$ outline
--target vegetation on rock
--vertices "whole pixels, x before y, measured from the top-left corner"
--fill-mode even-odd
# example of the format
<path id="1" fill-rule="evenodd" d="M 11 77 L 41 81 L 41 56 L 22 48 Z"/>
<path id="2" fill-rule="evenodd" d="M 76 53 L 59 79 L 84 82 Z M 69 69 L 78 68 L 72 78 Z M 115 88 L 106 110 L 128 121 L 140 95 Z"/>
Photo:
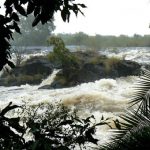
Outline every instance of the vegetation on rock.
<path id="1" fill-rule="evenodd" d="M 64 43 L 62 39 L 61 38 L 52 36 L 53 37 L 50 37 L 47 41 L 49 45 L 53 45 L 54 46 L 53 51 L 52 53 L 48 54 L 48 58 L 51 62 L 52 61 L 59 63 L 62 70 L 64 76 L 67 81 L 68 79 L 68 81 L 72 79 L 71 72 L 78 72 L 79 68 L 80 70 L 80 65 L 77 57 L 74 56 L 76 55 L 74 55 L 66 48 Z"/>

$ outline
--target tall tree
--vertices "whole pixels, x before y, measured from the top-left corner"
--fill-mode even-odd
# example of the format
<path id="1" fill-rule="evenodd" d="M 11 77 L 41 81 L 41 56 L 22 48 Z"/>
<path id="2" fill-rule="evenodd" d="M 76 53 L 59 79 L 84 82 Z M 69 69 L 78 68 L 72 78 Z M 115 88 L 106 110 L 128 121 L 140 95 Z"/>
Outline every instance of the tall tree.
<path id="1" fill-rule="evenodd" d="M 19 25 L 22 34 L 19 34 L 15 32 L 13 36 L 15 40 L 13 42 L 12 40 L 12 45 L 19 46 L 37 46 L 37 45 L 39 46 L 46 45 L 46 39 L 50 36 L 52 31 L 54 31 L 55 27 L 53 23 L 53 21 L 49 21 L 48 23 L 43 25 L 40 23 L 36 26 L 33 28 L 32 25 L 32 21 L 34 20 L 34 16 L 32 15 L 28 16 L 27 18 L 23 16 L 20 16 L 20 20 Z"/>
<path id="2" fill-rule="evenodd" d="M 19 28 L 18 23 L 20 20 L 18 14 L 22 15 L 27 17 L 28 15 L 33 13 L 35 18 L 32 24 L 33 27 L 37 25 L 40 21 L 43 24 L 47 23 L 48 21 L 52 21 L 54 15 L 58 10 L 59 12 L 60 10 L 63 21 L 69 21 L 70 16 L 71 12 L 75 13 L 77 16 L 79 12 L 83 14 L 80 8 L 84 8 L 87 7 L 83 4 L 76 3 L 75 0 L 5 0 L 4 6 L 6 10 L 4 14 L 6 15 L 0 14 L 0 70 L 2 69 L 4 65 L 8 64 L 10 67 L 14 67 L 14 65 L 9 59 L 11 58 L 10 47 L 11 49 L 10 40 L 14 38 L 13 37 L 12 35 L 14 31 L 21 33 L 20 30 L 20 26 Z M 27 8 L 26 10 L 24 6 L 28 7 Z"/>

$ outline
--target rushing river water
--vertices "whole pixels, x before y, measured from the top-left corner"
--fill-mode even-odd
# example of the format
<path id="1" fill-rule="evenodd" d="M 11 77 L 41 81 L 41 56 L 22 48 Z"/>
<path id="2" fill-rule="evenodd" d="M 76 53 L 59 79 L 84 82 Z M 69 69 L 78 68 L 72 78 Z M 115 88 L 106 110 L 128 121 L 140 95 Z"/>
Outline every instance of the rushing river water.
<path id="1" fill-rule="evenodd" d="M 94 82 L 84 83 L 74 87 L 68 88 L 50 90 L 42 89 L 37 89 L 42 85 L 44 85 L 52 82 L 54 78 L 58 71 L 59 70 L 54 70 L 52 74 L 40 84 L 36 86 L 26 85 L 17 86 L 11 87 L 4 87 L 0 86 L 0 97 L 1 107 L 6 106 L 11 100 L 15 104 L 21 105 L 25 102 L 30 105 L 38 104 L 42 102 L 47 103 L 54 103 L 58 102 L 70 107 L 75 108 L 79 111 L 79 116 L 86 117 L 92 114 L 94 115 L 97 121 L 100 120 L 102 114 L 107 117 L 110 116 L 116 116 L 120 113 L 127 108 L 127 103 L 131 96 L 133 92 L 132 86 L 139 77 L 134 76 L 122 77 L 115 79 L 104 79 L 98 80 Z M 142 48 L 137 48 L 135 49 L 131 49 L 121 50 L 116 53 L 112 52 L 105 51 L 106 55 L 110 56 L 125 57 L 123 58 L 136 61 L 140 63 L 149 63 L 150 49 Z M 108 128 L 102 128 L 104 129 L 99 129 L 97 135 L 101 135 L 101 142 L 106 141 L 109 133 L 107 132 Z"/>

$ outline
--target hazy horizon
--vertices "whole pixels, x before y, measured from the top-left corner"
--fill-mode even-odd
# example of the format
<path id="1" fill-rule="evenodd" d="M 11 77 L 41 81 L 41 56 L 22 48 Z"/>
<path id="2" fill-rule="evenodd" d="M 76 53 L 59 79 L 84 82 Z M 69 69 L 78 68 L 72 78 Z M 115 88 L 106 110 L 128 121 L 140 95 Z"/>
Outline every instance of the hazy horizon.
<path id="1" fill-rule="evenodd" d="M 80 13 L 77 18 L 73 13 L 71 14 L 70 21 L 69 23 L 65 23 L 62 21 L 60 13 L 55 14 L 55 21 L 54 21 L 56 28 L 54 32 L 53 31 L 54 34 L 63 33 L 74 33 L 83 32 L 89 35 L 94 35 L 98 34 L 103 35 L 108 35 L 117 36 L 122 35 L 133 36 L 134 34 L 145 35 L 150 35 L 150 30 L 149 26 L 150 22 L 150 0 L 91 0 L 76 0 L 75 2 L 79 3 L 83 3 L 88 7 L 82 10 L 85 15 L 86 16 L 82 16 Z M 0 0 L 1 7 L 4 1 L 5 0 Z M 1 13 L 4 12 L 3 6 L 0 10 Z"/>
<path id="2" fill-rule="evenodd" d="M 55 31 L 53 31 L 52 34 L 57 35 L 62 34 L 66 35 L 64 34 L 72 34 L 70 35 L 81 33 L 85 34 L 89 36 L 97 36 L 95 35 L 104 36 L 113 36 L 117 37 L 121 36 L 134 37 L 136 35 L 138 35 L 142 37 L 146 36 L 150 36 L 150 32 L 149 34 L 139 34 L 135 33 L 131 35 L 120 34 L 118 35 L 110 35 L 112 34 L 108 35 L 110 34 L 105 35 L 101 34 L 89 34 L 82 31 L 72 33 L 70 32 L 71 33 L 67 32 L 69 33 L 65 32 L 67 33 L 63 32 L 59 33 L 55 33 Z M 149 30 L 150 30 L 150 29 L 149 28 Z"/>
<path id="3" fill-rule="evenodd" d="M 150 0 L 97 0 L 77 0 L 77 2 L 82 3 L 83 3 L 88 7 L 82 10 L 86 16 L 78 15 L 77 19 L 76 16 L 72 14 L 69 23 L 64 23 L 61 19 L 60 15 L 58 12 L 55 16 L 55 21 L 56 29 L 53 33 L 70 33 L 83 32 L 90 35 L 100 34 L 103 35 L 114 35 L 118 36 L 122 34 L 125 35 L 132 36 L 135 34 L 145 35 L 150 34 L 150 30 L 149 26 L 150 22 Z"/>

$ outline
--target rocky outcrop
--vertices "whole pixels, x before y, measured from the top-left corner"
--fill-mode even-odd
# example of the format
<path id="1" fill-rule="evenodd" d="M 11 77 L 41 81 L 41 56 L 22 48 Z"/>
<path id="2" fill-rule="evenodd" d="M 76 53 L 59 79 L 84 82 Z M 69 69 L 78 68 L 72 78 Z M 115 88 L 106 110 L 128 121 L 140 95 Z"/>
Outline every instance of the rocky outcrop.
<path id="1" fill-rule="evenodd" d="M 104 78 L 115 78 L 124 76 L 135 75 L 139 75 L 140 71 L 141 65 L 138 64 L 138 63 L 126 60 L 122 60 L 118 62 L 118 63 L 111 67 L 109 71 L 107 69 L 106 71 L 105 61 L 102 61 L 105 63 L 100 63 L 96 64 L 88 63 L 83 64 L 80 70 L 74 74 L 74 72 L 70 72 L 70 73 L 73 78 L 70 78 L 68 81 L 67 79 L 63 73 L 63 71 L 59 72 L 57 75 L 57 76 L 54 81 L 51 85 L 47 85 L 40 88 L 48 89 L 57 88 L 61 88 L 75 86 L 82 83 L 88 82 L 92 82 L 96 80 L 98 80 Z"/>
<path id="2" fill-rule="evenodd" d="M 8 73 L 5 72 L 2 76 L 0 80 L 0 85 L 3 86 L 12 86 L 26 84 L 31 84 L 33 85 L 41 83 L 42 79 L 46 78 L 50 73 L 51 75 L 54 66 L 44 57 L 35 57 L 28 60 L 23 64 L 22 65 L 15 68 L 10 72 Z"/>
<path id="3" fill-rule="evenodd" d="M 92 64 L 88 63 L 84 65 L 82 69 L 80 71 L 77 77 L 79 83 L 80 82 L 86 82 L 93 81 L 104 78 L 115 78 L 123 76 L 126 77 L 124 76 L 135 75 L 139 75 L 140 70 L 141 66 L 141 65 L 137 64 L 139 63 L 123 60 L 120 61 L 120 62 L 113 66 L 112 67 L 109 71 L 107 71 L 105 65 L 103 63 L 97 64 Z"/>
<path id="4" fill-rule="evenodd" d="M 69 68 L 68 65 L 62 69 L 63 70 L 59 72 L 54 80 L 51 85 L 45 85 L 40 88 L 44 89 L 61 88 L 75 86 L 82 83 L 89 82 L 90 82 L 104 78 L 115 78 L 123 76 L 134 75 L 139 75 L 141 65 L 135 62 L 130 61 L 126 60 L 119 60 L 114 58 L 112 59 L 105 56 L 100 56 L 96 54 L 90 53 L 86 53 L 78 52 L 74 54 L 76 55 L 78 59 L 78 63 L 76 63 L 76 66 L 73 66 Z M 35 57 L 28 60 L 23 64 L 20 66 L 15 68 L 11 73 L 12 74 L 7 74 L 5 73 L 0 80 L 0 85 L 3 86 L 11 86 L 25 84 L 40 84 L 42 80 L 52 73 L 53 69 L 55 68 L 59 68 L 57 63 L 55 62 L 51 62 L 45 57 L 40 57 Z"/>
<path id="5" fill-rule="evenodd" d="M 29 75 L 42 74 L 49 75 L 52 71 L 53 65 L 49 63 L 47 62 L 49 61 L 37 59 L 29 62 L 27 62 L 23 65 L 14 69 L 12 73 L 17 76 L 21 74 L 20 73 L 24 75 Z"/>

